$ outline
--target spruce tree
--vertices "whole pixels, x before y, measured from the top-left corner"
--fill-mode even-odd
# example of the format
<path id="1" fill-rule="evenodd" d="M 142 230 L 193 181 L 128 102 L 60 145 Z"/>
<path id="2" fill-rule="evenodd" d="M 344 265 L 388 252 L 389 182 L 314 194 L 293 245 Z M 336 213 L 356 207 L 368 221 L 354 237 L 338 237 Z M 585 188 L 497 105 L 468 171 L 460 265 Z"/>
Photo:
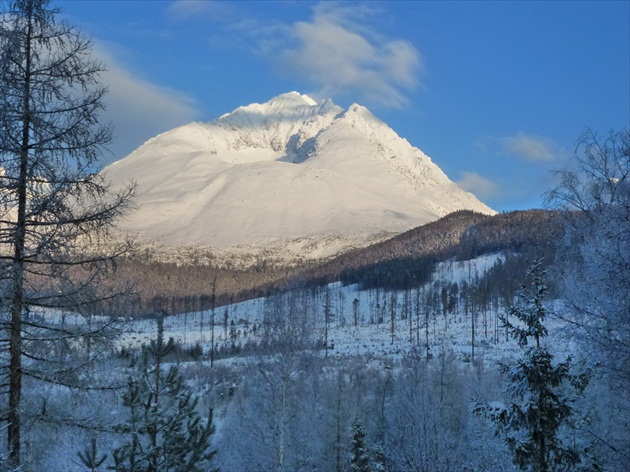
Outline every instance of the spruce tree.
<path id="1" fill-rule="evenodd" d="M 542 261 L 538 260 L 529 269 L 527 275 L 531 280 L 531 290 L 526 289 L 524 284 L 518 294 L 520 303 L 509 310 L 510 318 L 518 320 L 516 324 L 506 317 L 501 317 L 503 325 L 518 342 L 524 353 L 513 365 L 500 363 L 500 369 L 507 381 L 506 392 L 511 400 L 508 406 L 498 402 L 478 403 L 473 411 L 492 420 L 512 453 L 514 462 L 520 469 L 541 472 L 564 470 L 574 470 L 581 461 L 580 451 L 563 441 L 562 430 L 574 413 L 571 405 L 587 385 L 588 379 L 586 374 L 576 375 L 571 374 L 571 358 L 554 365 L 554 356 L 542 342 L 548 333 L 544 322 L 549 313 L 543 302 L 547 288 L 543 281 L 546 271 L 542 270 Z"/>

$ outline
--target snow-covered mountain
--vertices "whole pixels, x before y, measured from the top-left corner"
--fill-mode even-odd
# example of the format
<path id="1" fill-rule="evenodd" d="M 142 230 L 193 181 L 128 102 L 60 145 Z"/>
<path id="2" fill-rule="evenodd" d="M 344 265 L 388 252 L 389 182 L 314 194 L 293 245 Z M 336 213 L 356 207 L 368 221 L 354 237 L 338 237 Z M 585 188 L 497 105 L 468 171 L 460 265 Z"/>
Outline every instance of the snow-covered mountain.
<path id="1" fill-rule="evenodd" d="M 453 183 L 425 154 L 402 138 L 365 108 L 356 104 L 345 110 L 328 100 L 319 103 L 307 96 L 292 92 L 274 98 L 266 103 L 244 106 L 207 124 L 192 123 L 161 134 L 148 141 L 127 157 L 104 170 L 114 187 L 133 179 L 139 186 L 138 209 L 122 223 L 123 230 L 138 234 L 141 240 L 151 240 L 168 246 L 203 245 L 223 250 L 236 247 L 265 248 L 274 247 L 298 253 L 306 251 L 318 256 L 334 252 L 342 245 L 362 245 L 386 234 L 398 233 L 434 220 L 456 210 L 467 209 L 493 214 L 491 209 Z"/>

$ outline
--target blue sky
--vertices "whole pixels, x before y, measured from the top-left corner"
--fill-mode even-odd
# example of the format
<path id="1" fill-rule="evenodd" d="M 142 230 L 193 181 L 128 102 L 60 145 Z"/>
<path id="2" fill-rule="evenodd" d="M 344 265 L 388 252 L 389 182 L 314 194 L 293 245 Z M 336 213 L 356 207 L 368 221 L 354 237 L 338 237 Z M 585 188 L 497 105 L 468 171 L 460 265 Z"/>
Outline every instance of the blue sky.
<path id="1" fill-rule="evenodd" d="M 630 1 L 530 2 L 439 2 L 317 2 L 295 1 L 262 2 L 69 0 L 52 2 L 63 9 L 63 16 L 94 40 L 95 53 L 108 64 L 103 80 L 109 87 L 107 118 L 117 127 L 110 160 L 120 159 L 154 135 L 192 121 L 209 121 L 244 104 L 263 102 L 279 94 L 295 90 L 319 98 L 330 98 L 344 108 L 356 102 L 365 106 L 408 141 L 428 154 L 449 176 L 498 211 L 542 207 L 541 194 L 554 183 L 551 171 L 568 165 L 578 137 L 589 128 L 604 134 L 630 125 Z"/>

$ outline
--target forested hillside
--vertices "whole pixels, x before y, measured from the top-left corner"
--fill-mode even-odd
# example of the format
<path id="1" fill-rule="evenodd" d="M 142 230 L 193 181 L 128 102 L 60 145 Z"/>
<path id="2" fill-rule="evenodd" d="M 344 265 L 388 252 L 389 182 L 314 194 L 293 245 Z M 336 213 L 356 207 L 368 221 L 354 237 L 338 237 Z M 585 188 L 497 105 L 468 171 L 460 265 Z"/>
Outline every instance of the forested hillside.
<path id="1" fill-rule="evenodd" d="M 236 262 L 232 267 L 212 263 L 212 252 L 208 250 L 197 255 L 198 262 L 163 262 L 159 254 L 147 250 L 119 259 L 116 281 L 119 285 L 134 285 L 131 307 L 125 306 L 125 312 L 134 316 L 150 315 L 160 308 L 172 314 L 209 309 L 214 298 L 215 307 L 267 295 L 282 290 L 299 287 L 312 287 L 339 280 L 345 283 L 362 283 L 365 287 L 396 288 L 413 287 L 425 282 L 437 262 L 449 260 L 467 260 L 481 255 L 503 252 L 510 264 L 505 273 L 497 274 L 497 280 L 518 280 L 529 262 L 538 257 L 543 257 L 548 265 L 555 259 L 557 242 L 563 235 L 562 217 L 556 212 L 532 210 L 513 212 L 491 216 L 465 211 L 456 212 L 437 221 L 409 231 L 387 240 L 364 248 L 349 251 L 331 259 L 320 262 L 312 261 L 296 266 L 278 266 L 264 261 L 242 268 Z M 107 310 L 121 310 L 113 302 Z"/>

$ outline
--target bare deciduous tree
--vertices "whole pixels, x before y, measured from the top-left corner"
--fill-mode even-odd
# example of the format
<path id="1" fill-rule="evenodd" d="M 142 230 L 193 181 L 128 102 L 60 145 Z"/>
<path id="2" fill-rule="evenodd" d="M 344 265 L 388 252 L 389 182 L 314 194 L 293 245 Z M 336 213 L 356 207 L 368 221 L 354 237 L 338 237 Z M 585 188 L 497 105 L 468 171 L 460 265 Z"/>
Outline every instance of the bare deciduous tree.
<path id="1" fill-rule="evenodd" d="M 605 396 L 611 426 L 607 425 L 603 433 L 593 432 L 594 436 L 612 452 L 613 468 L 622 467 L 630 461 L 630 421 L 627 413 L 630 405 L 627 393 L 630 388 L 630 266 L 630 128 L 601 136 L 591 130 L 584 134 L 578 143 L 572 168 L 558 172 L 561 184 L 547 193 L 548 204 L 561 210 L 567 224 L 567 239 L 564 245 L 563 263 L 559 268 L 561 293 L 568 308 L 566 318 L 586 357 L 597 367 L 596 374 L 602 377 L 597 381 L 611 392 Z"/>
<path id="2" fill-rule="evenodd" d="M 630 291 L 630 129 L 602 137 L 592 132 L 586 133 L 579 142 L 575 157 L 575 168 L 559 172 L 560 184 L 546 194 L 549 204 L 564 211 L 568 225 L 569 239 L 566 250 L 567 262 L 564 277 L 563 292 L 573 311 L 580 335 L 598 354 L 598 360 L 612 373 L 624 381 L 624 388 L 630 386 L 630 302 L 627 295 Z"/>

